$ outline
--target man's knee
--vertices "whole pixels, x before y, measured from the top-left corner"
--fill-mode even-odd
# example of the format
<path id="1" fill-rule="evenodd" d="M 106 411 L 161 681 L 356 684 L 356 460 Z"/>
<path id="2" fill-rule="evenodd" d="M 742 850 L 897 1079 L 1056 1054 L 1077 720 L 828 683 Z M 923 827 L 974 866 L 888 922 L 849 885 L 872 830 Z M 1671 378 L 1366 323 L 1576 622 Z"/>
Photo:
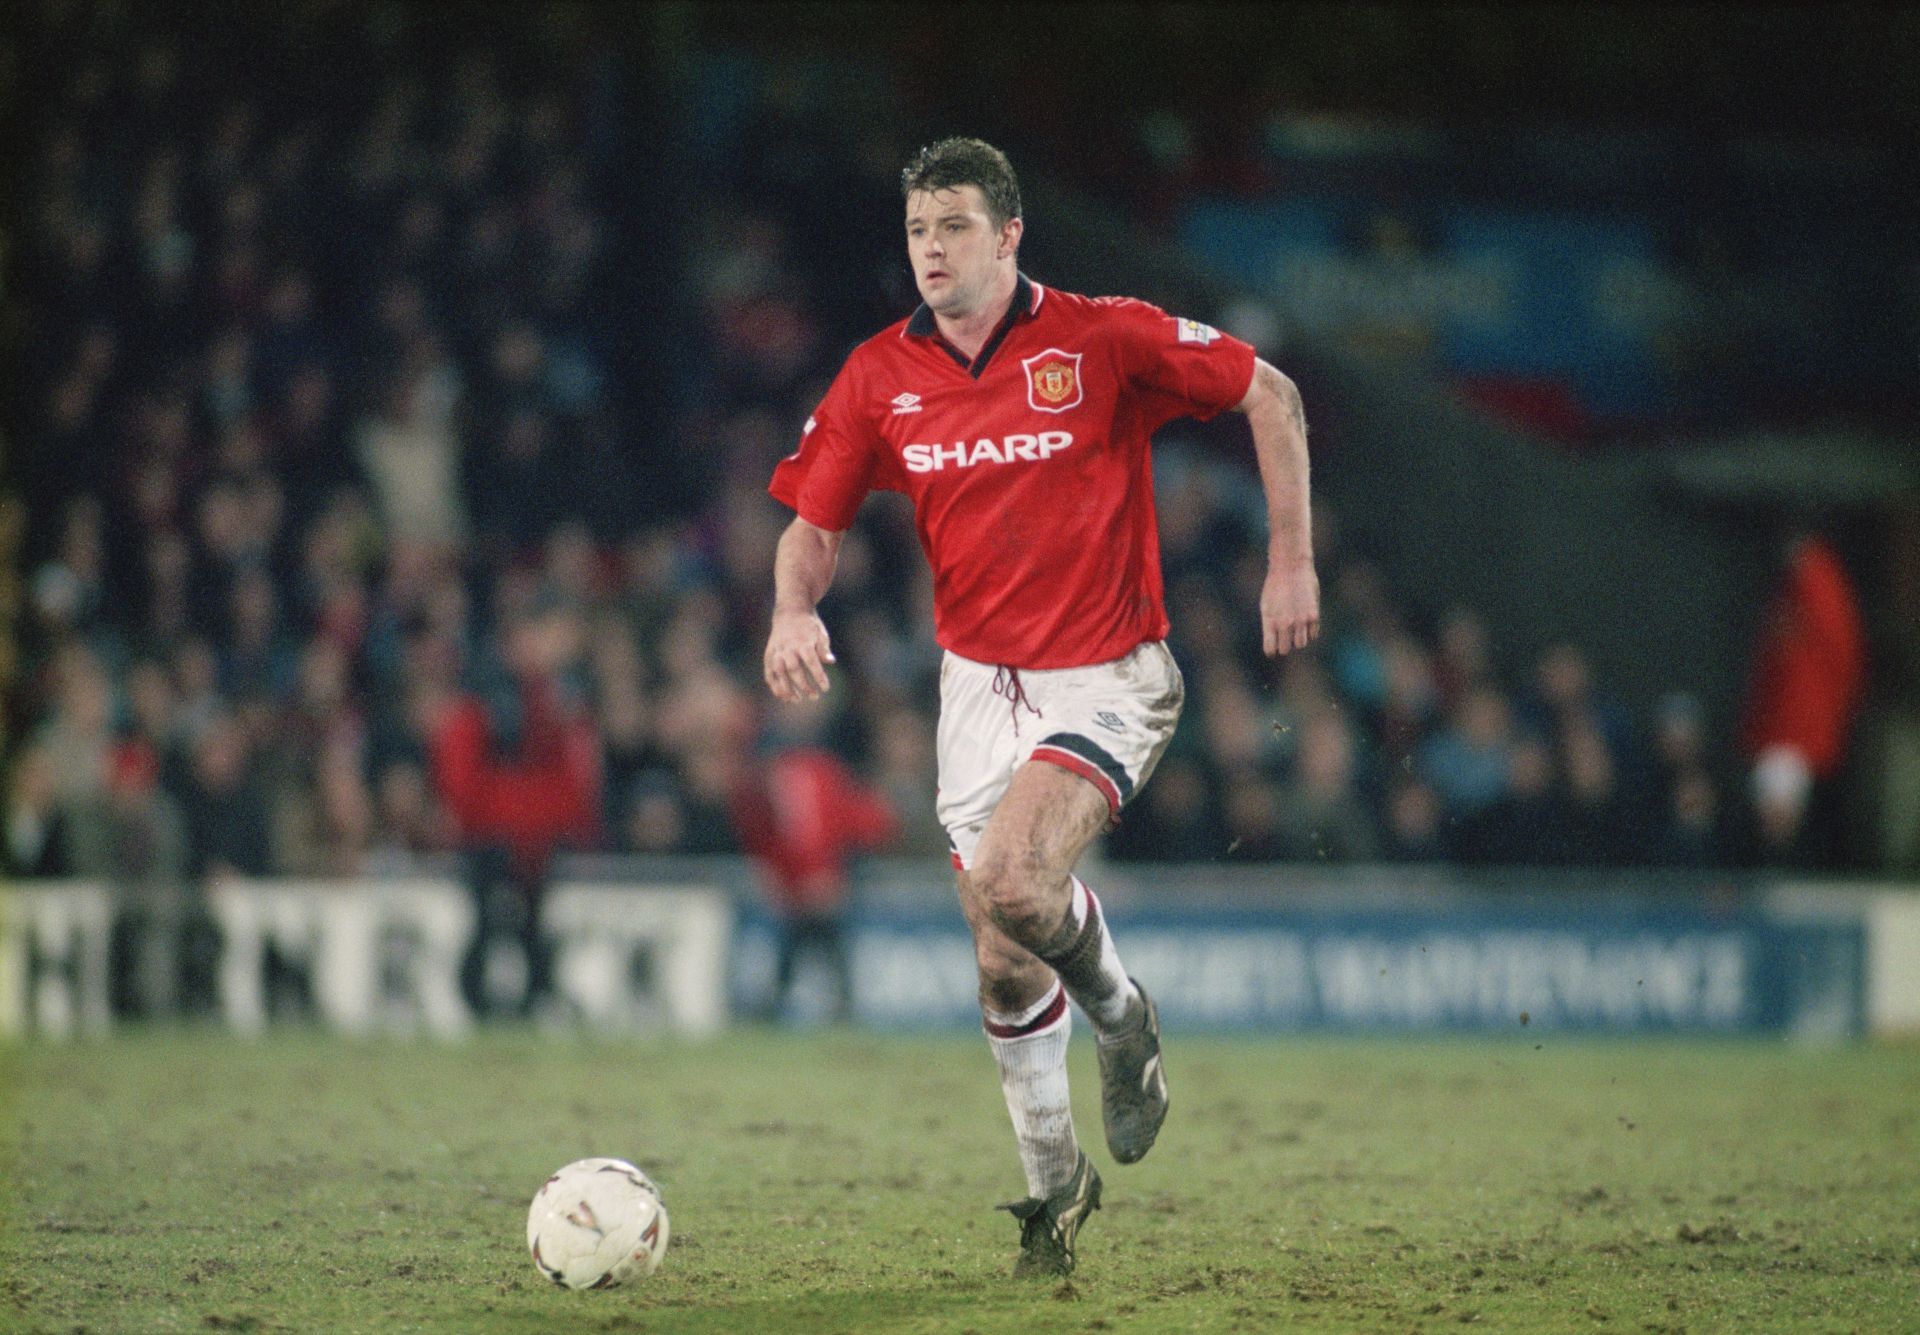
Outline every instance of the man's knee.
<path id="1" fill-rule="evenodd" d="M 985 856 L 971 870 L 973 886 L 990 920 L 1006 935 L 1031 950 L 1045 944 L 1057 926 L 1062 911 L 1057 892 L 1065 883 L 1064 877 L 1054 878 L 1037 857 L 1027 851 Z"/>

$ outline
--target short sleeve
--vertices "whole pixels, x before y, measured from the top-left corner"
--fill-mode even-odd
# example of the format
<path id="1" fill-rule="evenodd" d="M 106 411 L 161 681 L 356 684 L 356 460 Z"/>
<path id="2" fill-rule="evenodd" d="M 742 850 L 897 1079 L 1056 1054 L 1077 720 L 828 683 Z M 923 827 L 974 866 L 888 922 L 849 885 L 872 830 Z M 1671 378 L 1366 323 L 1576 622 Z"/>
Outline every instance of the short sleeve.
<path id="1" fill-rule="evenodd" d="M 1204 419 L 1241 404 L 1252 385 L 1256 355 L 1251 345 L 1198 321 L 1173 316 L 1148 303 L 1126 300 L 1114 303 L 1122 363 L 1132 384 L 1183 405 L 1183 412 Z"/>
<path id="2" fill-rule="evenodd" d="M 811 524 L 835 533 L 847 529 L 872 485 L 876 465 L 875 432 L 857 409 L 851 362 L 836 378 L 824 399 L 804 424 L 798 448 L 776 466 L 769 488 L 769 493 Z"/>

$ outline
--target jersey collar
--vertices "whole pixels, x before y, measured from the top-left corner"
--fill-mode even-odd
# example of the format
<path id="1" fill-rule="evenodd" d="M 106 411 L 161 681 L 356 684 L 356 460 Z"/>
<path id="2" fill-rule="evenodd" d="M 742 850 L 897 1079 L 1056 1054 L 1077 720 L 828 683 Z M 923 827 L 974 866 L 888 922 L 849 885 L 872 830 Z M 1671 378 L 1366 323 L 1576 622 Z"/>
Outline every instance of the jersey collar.
<path id="1" fill-rule="evenodd" d="M 1007 313 L 976 357 L 970 362 L 940 335 L 933 313 L 924 302 L 918 306 L 902 332 L 902 337 L 912 336 L 930 338 L 974 378 L 978 378 L 1013 326 L 1021 320 L 1032 318 L 1037 312 L 1044 297 L 1045 288 L 1032 282 L 1022 273 L 1017 273 L 1015 290 Z"/>

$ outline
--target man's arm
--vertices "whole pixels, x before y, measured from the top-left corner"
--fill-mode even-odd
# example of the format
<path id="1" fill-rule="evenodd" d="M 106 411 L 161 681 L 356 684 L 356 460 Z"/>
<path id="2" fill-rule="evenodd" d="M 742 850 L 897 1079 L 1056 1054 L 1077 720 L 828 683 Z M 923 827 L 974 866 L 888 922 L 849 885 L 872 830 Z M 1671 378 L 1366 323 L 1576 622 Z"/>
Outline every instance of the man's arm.
<path id="1" fill-rule="evenodd" d="M 1268 571 L 1263 587 L 1260 605 L 1264 651 L 1271 656 L 1306 646 L 1319 635 L 1319 580 L 1313 565 L 1309 503 L 1309 469 L 1305 417 L 1299 393 L 1291 379 L 1263 359 L 1256 359 L 1254 376 L 1246 397 L 1235 409 L 1249 418 L 1269 519 Z"/>
<path id="2" fill-rule="evenodd" d="M 797 517 L 780 538 L 775 557 L 775 595 L 771 631 L 763 662 L 765 679 L 774 697 L 785 702 L 817 698 L 830 688 L 825 666 L 834 662 L 827 631 L 816 610 L 832 582 L 843 533 L 824 530 Z"/>

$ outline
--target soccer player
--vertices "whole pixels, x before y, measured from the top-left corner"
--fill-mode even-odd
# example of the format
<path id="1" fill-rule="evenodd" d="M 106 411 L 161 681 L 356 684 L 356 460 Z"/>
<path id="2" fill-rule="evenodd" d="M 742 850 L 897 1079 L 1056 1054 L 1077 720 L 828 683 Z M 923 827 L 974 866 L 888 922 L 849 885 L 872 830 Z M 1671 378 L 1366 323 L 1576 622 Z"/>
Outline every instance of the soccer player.
<path id="1" fill-rule="evenodd" d="M 1237 410 L 1249 418 L 1270 523 L 1269 560 L 1259 611 L 1265 652 L 1281 655 L 1317 637 L 1319 589 L 1310 551 L 1306 427 L 1295 385 L 1241 341 L 1131 298 L 1089 298 L 1040 286 L 1016 267 L 1024 225 L 1017 181 L 1005 154 L 978 139 L 951 138 L 921 150 L 903 171 L 907 251 L 924 305 L 853 350 L 769 488 L 797 516 L 778 544 L 765 680 L 778 700 L 810 699 L 829 689 L 830 639 L 816 609 L 830 586 L 842 537 L 871 489 L 906 493 L 934 576 L 936 636 L 944 650 L 937 746 L 939 816 L 949 833 L 961 904 L 975 943 L 985 1028 L 997 1060 L 1030 1196 L 1006 1206 L 1022 1223 L 1016 1275 L 1066 1275 L 1074 1267 L 1077 1230 L 1100 1201 L 1101 1179 L 1076 1141 L 1065 1064 L 1072 998 L 1096 1029 L 1106 1141 L 1115 1160 L 1132 1164 L 1150 1149 L 1169 1108 L 1155 1004 L 1125 971 L 1094 894 L 1072 871 L 1081 854 L 1146 782 L 1174 732 L 1184 687 L 1169 650 L 1151 483 L 1149 434 L 1171 419 Z"/>

